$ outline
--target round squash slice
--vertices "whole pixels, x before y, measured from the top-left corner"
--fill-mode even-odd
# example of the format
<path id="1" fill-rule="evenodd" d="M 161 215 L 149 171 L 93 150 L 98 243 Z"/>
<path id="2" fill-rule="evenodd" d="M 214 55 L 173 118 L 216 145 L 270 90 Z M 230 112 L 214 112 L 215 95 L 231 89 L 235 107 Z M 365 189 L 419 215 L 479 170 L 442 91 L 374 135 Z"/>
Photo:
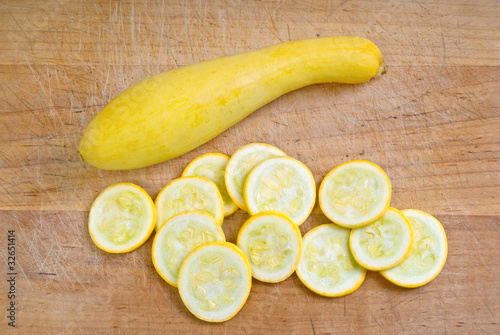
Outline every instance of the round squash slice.
<path id="1" fill-rule="evenodd" d="M 190 312 L 200 319 L 211 322 L 221 322 L 231 319 L 242 308 L 248 297 L 251 286 L 251 269 L 245 256 L 237 246 L 227 242 L 212 242 L 201 245 L 193 250 L 184 260 L 180 269 L 178 281 L 178 289 L 183 302 Z"/>
<path id="2" fill-rule="evenodd" d="M 290 157 L 277 157 L 265 160 L 256 166 L 249 174 L 244 185 L 244 196 L 246 205 L 250 214 L 254 215 L 261 212 L 271 210 L 280 212 L 289 216 L 292 220 L 298 226 L 304 222 L 312 211 L 315 202 L 316 194 L 316 185 L 311 171 L 303 164 L 297 160 Z"/>
<path id="3" fill-rule="evenodd" d="M 324 214 L 333 222 L 345 228 L 360 228 L 368 225 L 383 216 L 389 205 L 391 197 L 391 185 L 388 177 L 384 171 L 378 166 L 368 161 L 357 160 L 347 162 L 340 165 L 335 168 L 328 173 L 322 182 L 319 189 L 319 204 Z"/>
<path id="4" fill-rule="evenodd" d="M 308 232 L 304 237 L 303 242 L 303 251 L 296 272 L 298 277 L 304 285 L 317 294 L 328 297 L 340 297 L 351 293 L 361 286 L 365 278 L 366 270 L 357 263 L 349 251 L 349 237 L 350 231 L 333 224 L 323 224 Z"/>
<path id="5" fill-rule="evenodd" d="M 276 283 L 287 279 L 296 269 L 302 249 L 302 238 L 297 225 L 289 218 L 280 212 L 263 212 L 249 218 L 240 229 L 237 239 L 237 245 L 245 254 L 250 264 L 253 277 L 263 282 Z"/>
<path id="6" fill-rule="evenodd" d="M 156 214 L 154 205 L 148 194 L 139 186 L 129 183 L 120 183 L 109 186 L 95 200 L 90 210 L 88 226 L 91 237 L 95 244 L 102 250 L 112 253 L 123 253 L 131 251 L 141 246 L 150 236 L 155 226 Z"/>
<path id="7" fill-rule="evenodd" d="M 385 213 L 383 217 L 366 227 L 352 230 L 350 236 L 350 250 L 357 262 L 366 269 L 374 271 L 379 271 L 392 268 L 401 263 L 410 253 L 414 238 L 411 225 L 407 218 L 399 211 L 393 208 L 389 208 Z"/>

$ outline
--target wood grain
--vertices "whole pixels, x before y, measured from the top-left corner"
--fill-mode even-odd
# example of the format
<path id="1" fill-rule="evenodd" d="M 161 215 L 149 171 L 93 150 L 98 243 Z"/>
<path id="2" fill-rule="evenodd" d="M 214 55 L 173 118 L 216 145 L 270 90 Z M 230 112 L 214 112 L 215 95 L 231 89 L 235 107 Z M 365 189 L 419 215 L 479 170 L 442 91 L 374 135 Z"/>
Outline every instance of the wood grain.
<path id="1" fill-rule="evenodd" d="M 4 316 L 0 322 L 0 332 L 100 334 L 144 333 L 315 334 L 387 334 L 495 334 L 499 333 L 500 295 L 500 93 L 499 2 L 495 1 L 389 1 L 129 1 L 5 1 L 0 4 L 0 225 L 3 237 L 10 228 L 17 231 L 17 330 L 9 328 Z M 222 324 L 208 324 L 193 317 L 182 304 L 176 290 L 165 283 L 154 270 L 150 255 L 152 238 L 141 248 L 126 255 L 110 255 L 94 247 L 86 228 L 89 207 L 99 192 L 112 183 L 126 181 L 140 184 L 154 198 L 165 184 L 180 174 L 189 161 L 203 153 L 220 152 L 230 155 L 239 147 L 250 142 L 269 142 L 309 166 L 318 185 L 331 168 L 350 159 L 368 159 L 385 168 L 393 184 L 392 206 L 399 208 L 419 208 L 437 217 L 445 228 L 449 243 L 449 257 L 441 274 L 431 283 L 419 289 L 403 289 L 393 285 L 374 272 L 369 272 L 363 285 L 351 295 L 335 299 L 322 298 L 307 290 L 295 275 L 284 282 L 270 285 L 254 281 L 249 301 L 235 318 Z M 210 142 L 177 159 L 140 170 L 128 171 L 102 171 L 82 162 L 76 150 L 81 134 L 92 117 L 119 92 L 145 77 L 191 63 L 252 50 L 291 40 L 340 35 L 359 35 L 373 40 L 381 49 L 389 69 L 386 75 L 362 85 L 322 84 L 292 92 L 267 105 Z M 240 210 L 222 225 L 228 240 L 234 242 L 239 228 L 248 216 Z M 300 227 L 303 233 L 327 221 L 317 205 L 309 219 Z M 0 285 L 1 307 L 5 316 L 7 286 L 3 278 Z M 0 238 L 0 251 L 6 268 L 7 241 Z"/>

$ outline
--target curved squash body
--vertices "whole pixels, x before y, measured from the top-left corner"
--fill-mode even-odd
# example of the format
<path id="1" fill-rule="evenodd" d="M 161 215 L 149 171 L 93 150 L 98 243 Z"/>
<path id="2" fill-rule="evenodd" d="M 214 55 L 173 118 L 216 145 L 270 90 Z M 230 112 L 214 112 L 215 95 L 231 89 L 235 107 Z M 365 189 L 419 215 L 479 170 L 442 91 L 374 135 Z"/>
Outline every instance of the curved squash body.
<path id="1" fill-rule="evenodd" d="M 168 71 L 143 80 L 122 92 L 106 106 L 89 124 L 79 145 L 79 152 L 85 161 L 101 169 L 123 170 L 145 167 L 177 157 L 203 144 L 238 122 L 262 106 L 284 94 L 307 85 L 324 82 L 361 83 L 379 75 L 383 69 L 381 53 L 374 43 L 359 37 L 331 37 L 285 43 L 256 51 L 202 62 Z"/>

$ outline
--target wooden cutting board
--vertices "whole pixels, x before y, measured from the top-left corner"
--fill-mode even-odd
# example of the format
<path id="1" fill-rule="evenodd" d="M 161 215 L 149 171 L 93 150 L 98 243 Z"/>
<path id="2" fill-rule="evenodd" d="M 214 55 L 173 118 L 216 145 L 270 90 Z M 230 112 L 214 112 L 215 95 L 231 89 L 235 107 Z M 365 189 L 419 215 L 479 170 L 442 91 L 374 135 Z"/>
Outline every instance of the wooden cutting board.
<path id="1" fill-rule="evenodd" d="M 0 216 L 1 237 L 0 332 L 29 334 L 218 333 L 241 334 L 366 334 L 405 333 L 500 334 L 500 98 L 499 1 L 253 1 L 8 1 L 0 4 Z M 361 288 L 343 298 L 323 298 L 307 290 L 295 275 L 280 284 L 254 282 L 247 304 L 232 320 L 221 324 L 209 324 L 194 318 L 183 305 L 176 290 L 164 282 L 154 270 L 150 255 L 152 239 L 134 253 L 110 255 L 94 247 L 86 227 L 89 208 L 96 196 L 109 184 L 128 181 L 142 186 L 154 198 L 165 184 L 179 175 L 188 162 L 202 153 L 221 152 L 230 155 L 240 146 L 254 141 L 273 144 L 310 167 L 317 184 L 334 166 L 352 159 L 367 159 L 385 168 L 393 184 L 392 207 L 417 208 L 431 213 L 443 223 L 449 242 L 448 261 L 438 278 L 420 289 L 402 289 L 388 282 L 376 272 L 369 272 Z M 119 92 L 149 75 L 204 60 L 253 50 L 286 41 L 340 35 L 359 35 L 373 40 L 381 49 L 389 69 L 386 75 L 362 85 L 323 84 L 305 88 L 275 100 L 208 143 L 179 158 L 144 169 L 129 171 L 102 171 L 82 162 L 76 150 L 82 132 L 93 116 Z M 8 230 L 15 230 L 15 299 L 9 299 L 8 237 Z M 247 215 L 240 210 L 222 224 L 228 240 L 233 242 Z M 327 221 L 317 205 L 309 219 L 300 227 L 302 234 Z M 15 301 L 15 329 L 7 325 L 10 302 Z"/>

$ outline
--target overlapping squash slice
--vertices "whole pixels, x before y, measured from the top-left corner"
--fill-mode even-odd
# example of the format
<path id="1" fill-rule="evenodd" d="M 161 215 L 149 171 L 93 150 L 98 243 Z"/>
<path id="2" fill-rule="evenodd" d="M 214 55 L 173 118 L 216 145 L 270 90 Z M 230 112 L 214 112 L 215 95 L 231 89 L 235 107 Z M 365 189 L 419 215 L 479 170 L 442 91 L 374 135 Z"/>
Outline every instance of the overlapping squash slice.
<path id="1" fill-rule="evenodd" d="M 258 164 L 267 159 L 275 157 L 286 156 L 284 152 L 277 148 L 268 144 L 260 143 L 251 143 L 239 148 L 231 157 L 226 167 L 225 180 L 228 193 L 237 206 L 243 210 L 248 211 L 245 204 L 243 194 L 243 189 L 244 183 L 250 171 Z"/>
<path id="2" fill-rule="evenodd" d="M 274 283 L 282 281 L 288 278 L 296 269 L 302 249 L 302 238 L 297 225 L 289 218 L 280 212 L 263 212 L 249 218 L 240 229 L 237 240 L 237 245 L 246 255 L 251 267 L 253 277 L 264 282 Z"/>
<path id="3" fill-rule="evenodd" d="M 179 269 L 182 262 L 189 253 L 196 247 L 205 243 L 216 241 L 225 241 L 224 233 L 213 217 L 203 212 L 186 212 L 174 216 L 167 220 L 162 226 L 157 233 L 154 240 L 152 250 L 152 258 L 154 266 L 163 279 L 173 286 L 177 287 Z"/>
<path id="4" fill-rule="evenodd" d="M 156 229 L 158 230 L 165 221 L 175 215 L 189 211 L 199 211 L 204 212 L 212 216 L 220 226 L 222 225 L 224 214 L 223 200 L 215 183 L 208 179 L 203 177 L 191 176 L 193 177 L 182 177 L 174 180 L 162 189 L 155 200 L 157 215 Z"/>
<path id="5" fill-rule="evenodd" d="M 352 230 L 350 236 L 350 249 L 354 257 L 359 264 L 368 270 L 377 271 L 389 269 L 394 267 L 402 262 L 410 253 L 414 238 L 411 225 L 407 218 L 398 210 L 390 207 L 380 219 L 365 227 Z"/>
<path id="6" fill-rule="evenodd" d="M 289 216 L 292 220 L 298 226 L 304 222 L 312 211 L 315 202 L 316 194 L 316 188 L 314 179 L 310 170 L 303 164 L 297 160 L 290 157 L 278 157 L 265 160 L 252 169 L 247 178 L 244 185 L 244 197 L 246 205 L 250 214 L 254 215 L 261 212 L 271 210 L 278 211 Z"/>
<path id="7" fill-rule="evenodd" d="M 308 232 L 303 239 L 303 251 L 296 272 L 298 277 L 304 285 L 317 294 L 329 297 L 338 297 L 346 295 L 356 290 L 363 282 L 365 278 L 366 270 L 357 263 L 353 257 L 349 249 L 349 237 L 350 231 L 333 224 L 323 224 Z"/>
<path id="8" fill-rule="evenodd" d="M 322 182 L 319 189 L 319 204 L 324 214 L 333 222 L 345 228 L 351 229 L 364 227 L 383 216 L 389 205 L 391 197 L 391 184 L 385 172 L 379 166 L 367 161 L 358 160 L 347 162 L 338 166 L 329 172 Z"/>
<path id="9" fill-rule="evenodd" d="M 446 261 L 448 249 L 446 235 L 441 223 L 434 217 L 422 211 L 411 209 L 401 211 L 409 220 L 412 226 L 415 236 L 415 241 L 410 253 L 406 260 L 399 265 L 391 269 L 379 272 L 388 280 L 397 285 L 404 287 L 417 287 L 425 285 L 436 277 L 442 269 Z"/>
<path id="10" fill-rule="evenodd" d="M 237 246 L 227 242 L 210 242 L 196 248 L 186 257 L 181 266 L 178 281 L 178 289 L 183 302 L 190 312 L 200 319 L 211 322 L 221 322 L 231 319 L 242 308 L 248 297 L 251 286 L 251 269 L 245 256 Z"/>
<path id="11" fill-rule="evenodd" d="M 223 154 L 217 153 L 207 153 L 191 161 L 185 169 L 182 174 L 183 177 L 188 176 L 197 176 L 204 177 L 212 181 L 216 184 L 224 202 L 224 216 L 227 217 L 234 213 L 238 208 L 229 195 L 227 189 L 226 190 L 225 175 L 226 166 L 228 163 L 229 157 Z"/>

